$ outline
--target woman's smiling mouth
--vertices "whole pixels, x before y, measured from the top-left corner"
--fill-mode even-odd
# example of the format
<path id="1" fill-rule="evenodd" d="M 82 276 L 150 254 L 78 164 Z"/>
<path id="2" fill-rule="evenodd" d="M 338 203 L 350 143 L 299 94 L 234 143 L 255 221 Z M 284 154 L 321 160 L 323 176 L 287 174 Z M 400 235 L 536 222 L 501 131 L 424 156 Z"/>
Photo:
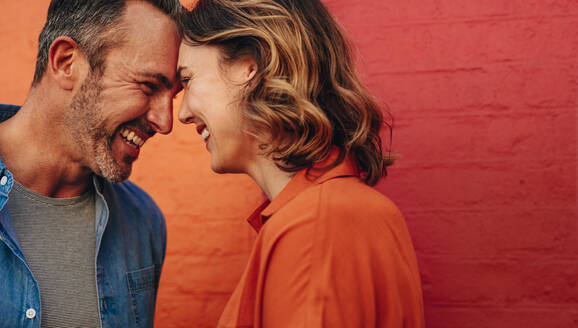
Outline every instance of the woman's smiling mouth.
<path id="1" fill-rule="evenodd" d="M 202 130 L 201 135 L 201 136 L 204 142 L 207 142 L 207 140 L 210 136 L 210 133 L 206 127 Z"/>
<path id="2" fill-rule="evenodd" d="M 207 142 L 207 140 L 210 136 L 210 133 L 205 123 L 198 123 L 196 127 L 197 133 L 200 134 L 204 142 Z"/>

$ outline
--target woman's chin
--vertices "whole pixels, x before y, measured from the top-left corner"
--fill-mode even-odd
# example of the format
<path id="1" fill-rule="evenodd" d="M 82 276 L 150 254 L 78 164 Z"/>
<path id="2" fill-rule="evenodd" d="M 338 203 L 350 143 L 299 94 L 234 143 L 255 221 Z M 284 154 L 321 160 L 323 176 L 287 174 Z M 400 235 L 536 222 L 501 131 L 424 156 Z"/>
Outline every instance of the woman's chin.
<path id="1" fill-rule="evenodd" d="M 212 171 L 218 174 L 232 173 L 231 171 L 227 169 L 228 166 L 220 161 L 213 155 L 211 157 L 211 167 Z"/>
<path id="2" fill-rule="evenodd" d="M 233 165 L 239 163 L 235 163 L 231 165 L 227 165 L 227 163 L 220 162 L 216 160 L 212 156 L 211 161 L 211 167 L 212 171 L 218 174 L 228 174 L 226 173 L 233 174 L 246 173 L 246 171 L 238 167 L 238 165 Z"/>

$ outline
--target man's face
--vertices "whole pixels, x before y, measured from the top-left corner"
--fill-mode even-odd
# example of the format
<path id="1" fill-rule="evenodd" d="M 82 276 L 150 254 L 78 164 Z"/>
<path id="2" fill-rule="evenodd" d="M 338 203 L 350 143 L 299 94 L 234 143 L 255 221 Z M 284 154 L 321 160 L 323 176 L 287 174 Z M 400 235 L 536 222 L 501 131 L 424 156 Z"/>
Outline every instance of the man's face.
<path id="1" fill-rule="evenodd" d="M 180 42 L 175 25 L 170 18 L 146 2 L 128 2 L 121 27 L 124 31 L 124 42 L 110 49 L 105 60 L 105 68 L 102 76 L 95 76 L 93 72 L 86 78 L 82 86 L 73 99 L 66 116 L 67 124 L 70 128 L 70 134 L 77 146 L 77 155 L 84 166 L 113 182 L 119 182 L 128 178 L 132 169 L 132 164 L 138 157 L 140 149 L 146 140 L 157 132 L 165 134 L 172 130 L 172 101 L 175 91 L 175 70 Z"/>

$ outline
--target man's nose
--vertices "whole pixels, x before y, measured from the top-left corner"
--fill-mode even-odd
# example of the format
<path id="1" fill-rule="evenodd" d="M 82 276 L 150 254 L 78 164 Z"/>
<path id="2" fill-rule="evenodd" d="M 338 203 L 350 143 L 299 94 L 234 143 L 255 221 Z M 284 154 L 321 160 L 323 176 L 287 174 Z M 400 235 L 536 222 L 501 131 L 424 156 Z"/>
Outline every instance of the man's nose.
<path id="1" fill-rule="evenodd" d="M 171 96 L 160 98 L 153 102 L 151 102 L 151 107 L 146 115 L 147 120 L 154 131 L 163 134 L 167 134 L 172 131 L 173 119 L 173 100 Z"/>

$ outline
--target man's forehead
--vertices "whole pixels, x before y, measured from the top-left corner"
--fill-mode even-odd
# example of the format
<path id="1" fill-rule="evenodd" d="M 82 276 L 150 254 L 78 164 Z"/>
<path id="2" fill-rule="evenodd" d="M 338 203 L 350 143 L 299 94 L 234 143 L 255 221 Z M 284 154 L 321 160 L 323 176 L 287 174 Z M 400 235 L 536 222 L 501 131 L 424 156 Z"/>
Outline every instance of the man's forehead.
<path id="1" fill-rule="evenodd" d="M 119 31 L 125 34 L 128 42 L 138 42 L 140 41 L 151 42 L 146 45 L 151 48 L 159 47 L 157 40 L 161 34 L 164 38 L 168 38 L 180 41 L 180 37 L 177 30 L 177 26 L 173 19 L 148 2 L 142 1 L 128 1 L 125 12 L 118 27 Z"/>
<path id="2" fill-rule="evenodd" d="M 128 1 L 127 10 L 119 27 L 119 33 L 122 33 L 123 41 L 109 53 L 111 60 L 117 63 L 116 67 L 128 71 L 132 75 L 156 80 L 168 89 L 172 88 L 176 73 L 176 66 L 180 41 L 176 25 L 171 18 L 149 3 L 142 1 Z"/>
<path id="3" fill-rule="evenodd" d="M 123 20 L 128 23 L 135 23 L 142 26 L 149 24 L 154 24 L 155 20 L 162 19 L 167 19 L 172 20 L 167 14 L 163 12 L 152 4 L 146 1 L 127 1 L 123 16 L 122 17 Z"/>

